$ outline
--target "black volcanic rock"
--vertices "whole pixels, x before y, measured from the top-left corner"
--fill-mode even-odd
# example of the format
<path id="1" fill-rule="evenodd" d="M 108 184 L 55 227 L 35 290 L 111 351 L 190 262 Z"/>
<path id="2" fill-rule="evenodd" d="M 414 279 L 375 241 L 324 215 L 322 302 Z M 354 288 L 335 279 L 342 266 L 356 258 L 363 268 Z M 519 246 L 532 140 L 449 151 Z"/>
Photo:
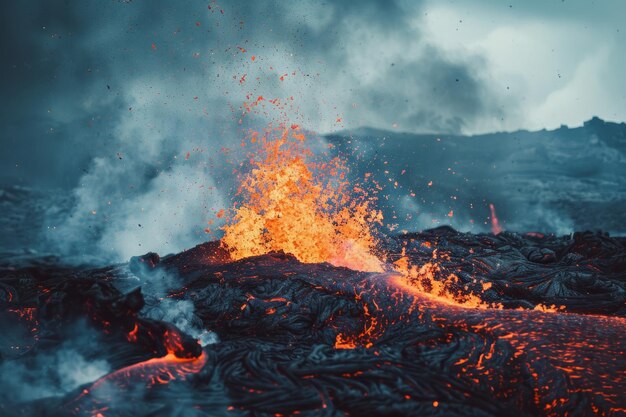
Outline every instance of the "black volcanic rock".
<path id="1" fill-rule="evenodd" d="M 57 398 L 16 403 L 5 393 L 0 409 L 7 416 L 95 416 L 246 415 L 369 415 L 532 416 L 619 414 L 616 410 L 625 407 L 626 337 L 623 332 L 625 311 L 624 240 L 601 233 L 582 233 L 564 237 L 502 233 L 496 236 L 460 233 L 449 227 L 440 228 L 389 238 L 383 248 L 390 262 L 399 259 L 402 247 L 412 263 L 422 265 L 432 260 L 436 250 L 439 268 L 434 277 L 440 281 L 453 272 L 458 278 L 454 291 L 473 291 L 486 301 L 501 304 L 503 309 L 465 307 L 415 290 L 397 274 L 360 272 L 325 264 L 303 264 L 291 255 L 280 252 L 230 262 L 217 241 L 203 244 L 182 253 L 161 258 L 152 253 L 135 259 L 140 268 L 70 269 L 44 265 L 2 270 L 0 280 L 6 293 L 0 326 L 37 337 L 3 340 L 1 370 L 17 364 L 26 367 L 43 353 L 79 337 L 70 331 L 79 322 L 97 335 L 98 343 L 87 358 L 108 360 L 113 371 L 103 379 Z M 171 323 L 145 318 L 144 297 L 131 283 L 143 282 L 145 291 L 151 279 L 158 279 L 175 276 L 174 286 L 158 296 L 167 307 L 193 313 L 202 327 L 216 333 L 220 341 L 203 347 Z M 28 342 L 34 347 L 15 350 L 10 346 Z M 538 305 L 556 306 L 549 312 L 535 310 Z M 129 271 L 140 274 L 139 282 Z"/>
<path id="2" fill-rule="evenodd" d="M 326 135 L 336 154 L 349 159 L 353 183 L 363 181 L 365 174 L 382 187 L 378 194 L 385 197 L 380 202 L 386 218 L 399 229 L 418 230 L 438 224 L 450 224 L 458 229 L 476 232 L 489 230 L 491 216 L 488 203 L 493 203 L 504 230 L 565 234 L 575 230 L 606 230 L 614 234 L 626 235 L 626 211 L 617 209 L 626 203 L 626 177 L 623 172 L 626 161 L 626 123 L 615 123 L 593 118 L 579 127 L 563 127 L 553 130 L 498 132 L 468 136 L 441 133 L 421 134 L 379 130 L 366 128 Z M 447 216 L 451 210 L 454 217 Z"/>

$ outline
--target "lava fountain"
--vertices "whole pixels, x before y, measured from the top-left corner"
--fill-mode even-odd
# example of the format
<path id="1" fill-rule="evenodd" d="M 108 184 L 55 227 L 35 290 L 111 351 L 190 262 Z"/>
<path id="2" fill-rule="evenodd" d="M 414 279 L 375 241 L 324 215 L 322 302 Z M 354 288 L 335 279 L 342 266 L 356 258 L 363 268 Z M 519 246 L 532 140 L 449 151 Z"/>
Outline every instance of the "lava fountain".
<path id="1" fill-rule="evenodd" d="M 376 183 L 369 183 L 369 175 L 365 177 L 362 184 L 349 184 L 347 163 L 341 158 L 315 155 L 306 144 L 307 137 L 298 125 L 281 124 L 275 128 L 271 126 L 261 132 L 252 131 L 244 143 L 255 150 L 249 154 L 249 169 L 241 177 L 237 193 L 242 201 L 231 209 L 230 221 L 223 228 L 224 234 L 220 245 L 229 253 L 232 261 L 282 250 L 291 254 L 303 263 L 316 263 L 327 262 L 335 266 L 343 266 L 357 271 L 376 272 L 392 271 L 402 276 L 412 287 L 452 304 L 482 308 L 499 307 L 482 301 L 480 296 L 464 290 L 458 286 L 454 275 L 443 276 L 439 270 L 436 249 L 432 261 L 420 266 L 412 265 L 404 252 L 400 259 L 390 264 L 385 261 L 377 234 L 377 227 L 382 225 L 382 212 L 375 209 L 376 198 L 373 193 L 377 188 Z"/>
<path id="2" fill-rule="evenodd" d="M 222 245 L 229 251 L 231 258 L 235 260 L 281 250 L 292 254 L 305 263 L 328 262 L 336 266 L 342 266 L 361 271 L 383 272 L 382 263 L 374 253 L 378 243 L 374 226 L 382 224 L 382 213 L 372 208 L 374 199 L 360 186 L 351 187 L 347 179 L 348 169 L 344 161 L 339 158 L 333 158 L 327 161 L 319 161 L 310 149 L 305 146 L 306 134 L 296 125 L 282 125 L 277 128 L 270 127 L 263 132 L 252 132 L 249 136 L 249 143 L 257 150 L 249 155 L 251 169 L 242 176 L 238 194 L 242 201 L 234 207 L 231 220 L 223 229 Z"/>

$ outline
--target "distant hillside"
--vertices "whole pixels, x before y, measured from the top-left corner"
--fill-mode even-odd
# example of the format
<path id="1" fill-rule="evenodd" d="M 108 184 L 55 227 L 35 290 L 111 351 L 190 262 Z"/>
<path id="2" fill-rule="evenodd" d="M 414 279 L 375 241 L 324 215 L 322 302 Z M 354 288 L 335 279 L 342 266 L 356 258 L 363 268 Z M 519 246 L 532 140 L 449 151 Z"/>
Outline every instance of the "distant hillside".
<path id="1" fill-rule="evenodd" d="M 367 171 L 385 188 L 380 194 L 389 196 L 382 200 L 389 223 L 398 223 L 400 229 L 419 229 L 447 223 L 462 230 L 490 230 L 489 203 L 494 204 L 501 223 L 507 230 L 567 233 L 573 230 L 600 229 L 616 234 L 624 234 L 626 230 L 626 152 L 626 124 L 607 122 L 595 117 L 581 127 L 571 128 L 564 126 L 556 130 L 524 131 L 467 136 L 399 133 L 365 128 L 327 135 L 327 140 L 334 145 L 336 152 L 353 156 L 353 176 L 361 179 Z"/>

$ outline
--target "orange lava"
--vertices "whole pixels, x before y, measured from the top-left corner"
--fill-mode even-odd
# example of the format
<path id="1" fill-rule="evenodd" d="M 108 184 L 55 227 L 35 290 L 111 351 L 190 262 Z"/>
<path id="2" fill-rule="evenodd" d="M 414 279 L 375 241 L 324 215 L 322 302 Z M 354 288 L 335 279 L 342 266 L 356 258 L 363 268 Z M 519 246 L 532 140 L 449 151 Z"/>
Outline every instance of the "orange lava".
<path id="1" fill-rule="evenodd" d="M 360 188 L 350 186 L 346 179 L 347 168 L 342 160 L 334 158 L 329 161 L 317 161 L 311 151 L 304 144 L 306 137 L 297 125 L 282 125 L 278 128 L 269 128 L 263 133 L 253 132 L 248 141 L 258 151 L 250 156 L 250 171 L 242 177 L 238 194 L 242 199 L 242 203 L 234 208 L 234 214 L 223 230 L 222 246 L 230 252 L 231 258 L 235 260 L 281 250 L 292 254 L 301 261 L 307 263 L 329 262 L 334 265 L 364 271 L 383 272 L 382 263 L 373 252 L 377 245 L 373 227 L 382 223 L 382 213 L 370 207 L 372 199 Z"/>
<path id="2" fill-rule="evenodd" d="M 626 351 L 626 338 L 621 330 L 626 324 L 624 318 L 522 309 L 475 309 L 460 305 L 452 305 L 437 298 L 431 297 L 407 283 L 401 275 L 389 278 L 391 284 L 414 297 L 414 302 L 428 309 L 434 319 L 444 325 L 453 325 L 476 332 L 485 332 L 510 343 L 515 350 L 514 357 L 525 356 L 533 379 L 536 406 L 548 417 L 565 415 L 557 406 L 569 402 L 569 397 L 555 398 L 552 393 L 552 384 L 546 382 L 556 377 L 542 373 L 540 365 L 541 361 L 547 361 L 567 380 L 569 395 L 575 395 L 579 392 L 592 393 L 593 397 L 589 406 L 598 415 L 621 415 L 624 411 L 625 367 L 622 359 Z M 493 359 L 485 355 L 474 369 L 464 361 L 457 362 L 460 374 L 483 373 L 485 362 Z"/>
<path id="3" fill-rule="evenodd" d="M 400 278 L 403 285 L 409 288 L 413 291 L 417 291 L 444 304 L 483 309 L 488 308 L 502 308 L 500 304 L 488 303 L 482 300 L 480 296 L 467 291 L 462 292 L 453 288 L 458 281 L 458 277 L 452 273 L 442 277 L 440 265 L 436 262 L 439 255 L 437 250 L 434 251 L 432 261 L 419 266 L 411 265 L 408 258 L 405 253 L 405 249 L 403 247 L 402 255 L 394 264 L 395 271 L 400 274 Z M 483 284 L 483 288 L 487 290 L 491 283 Z"/>
<path id="4" fill-rule="evenodd" d="M 146 386 L 162 384 L 166 384 L 177 379 L 184 379 L 188 374 L 197 373 L 205 365 L 207 358 L 206 352 L 202 352 L 200 356 L 196 358 L 179 358 L 173 353 L 169 353 L 165 356 L 144 361 L 121 369 L 105 376 L 94 383 L 91 387 L 90 392 L 101 388 L 105 384 L 112 384 L 122 389 L 127 384 L 131 383 L 136 384 L 141 381 L 145 382 Z"/>
<path id="5" fill-rule="evenodd" d="M 166 335 L 166 347 L 168 352 L 165 356 L 151 359 L 128 366 L 103 376 L 81 392 L 79 396 L 75 398 L 72 407 L 76 415 L 84 415 L 99 416 L 98 411 L 108 409 L 108 405 L 113 401 L 120 392 L 132 391 L 142 387 L 147 388 L 157 385 L 164 385 L 173 381 L 186 379 L 188 375 L 197 373 L 203 368 L 207 361 L 207 355 L 205 351 L 201 352 L 200 356 L 194 357 L 188 354 L 183 357 L 177 356 L 178 350 L 182 348 L 178 335 L 170 332 Z"/>
<path id="6" fill-rule="evenodd" d="M 334 345 L 335 349 L 354 349 L 357 347 L 357 343 L 351 337 L 347 336 L 342 333 L 338 333 L 336 336 L 335 344 Z"/>

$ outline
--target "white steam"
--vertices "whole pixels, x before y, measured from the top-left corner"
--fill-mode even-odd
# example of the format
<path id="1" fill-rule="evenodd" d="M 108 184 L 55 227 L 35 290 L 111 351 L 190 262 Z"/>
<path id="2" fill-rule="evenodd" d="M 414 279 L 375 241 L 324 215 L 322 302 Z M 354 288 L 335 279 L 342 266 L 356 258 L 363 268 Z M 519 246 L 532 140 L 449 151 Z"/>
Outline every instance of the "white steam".
<path id="1" fill-rule="evenodd" d="M 83 385 L 94 381 L 110 372 L 110 366 L 106 360 L 86 358 L 83 353 L 89 349 L 90 342 L 80 337 L 66 342 L 57 349 L 37 354 L 36 356 L 14 360 L 7 360 L 0 363 L 0 380 L 2 380 L 2 389 L 0 393 L 0 400 L 13 402 L 18 401 L 30 401 L 53 396 L 62 396 L 78 388 Z M 87 330 L 83 337 L 91 337 Z"/>

